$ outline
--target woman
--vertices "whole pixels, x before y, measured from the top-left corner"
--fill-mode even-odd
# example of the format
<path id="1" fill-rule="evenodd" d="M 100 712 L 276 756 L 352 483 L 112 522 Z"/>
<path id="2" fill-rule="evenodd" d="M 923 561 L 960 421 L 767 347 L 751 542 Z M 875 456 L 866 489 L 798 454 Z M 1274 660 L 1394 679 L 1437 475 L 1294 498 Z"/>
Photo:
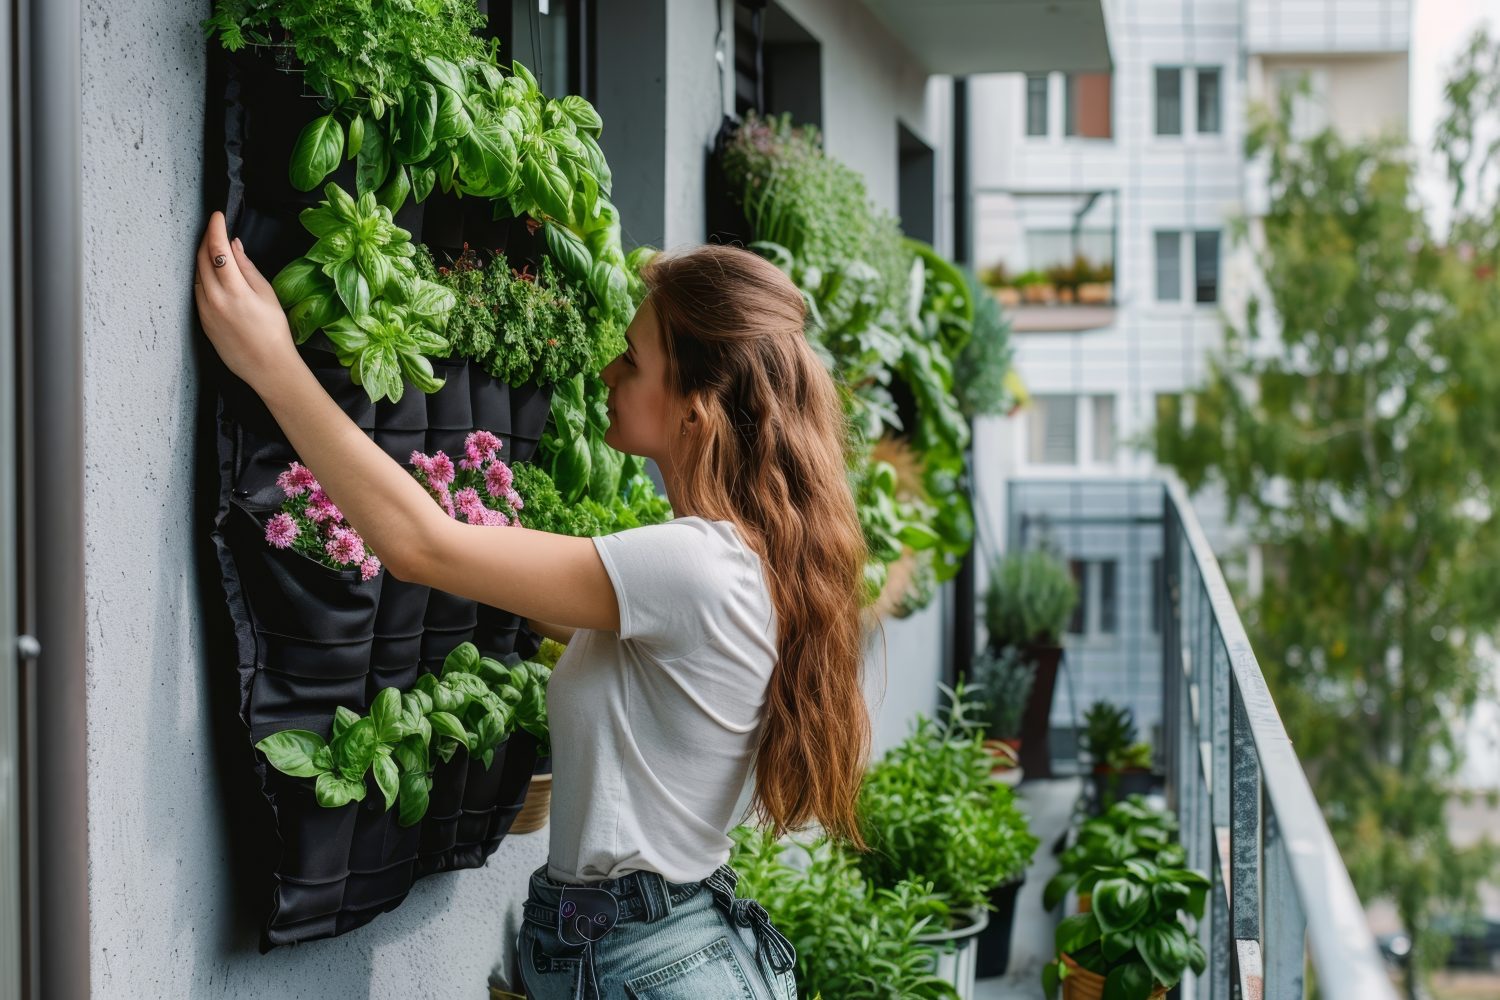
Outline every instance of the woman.
<path id="1" fill-rule="evenodd" d="M 344 415 L 301 361 L 274 292 L 214 213 L 198 252 L 195 293 L 204 328 L 229 368 L 260 394 L 301 458 L 392 575 L 526 615 L 540 632 L 568 643 L 548 688 L 554 775 L 549 862 L 533 874 L 517 951 L 523 978 L 532 997 L 613 997 L 775 1000 L 795 995 L 793 950 L 754 902 L 735 898 L 728 831 L 752 768 L 754 818 L 780 833 L 816 822 L 835 837 L 859 844 L 854 804 L 868 748 L 869 722 L 859 678 L 863 642 L 860 597 L 865 548 L 845 473 L 842 411 L 836 388 L 803 336 L 804 304 L 797 287 L 773 265 L 746 251 L 714 245 L 653 259 L 642 275 L 649 293 L 626 333 L 628 348 L 602 372 L 609 391 L 610 446 L 656 460 L 676 519 L 593 539 L 468 526 L 445 516 L 418 484 Z"/>

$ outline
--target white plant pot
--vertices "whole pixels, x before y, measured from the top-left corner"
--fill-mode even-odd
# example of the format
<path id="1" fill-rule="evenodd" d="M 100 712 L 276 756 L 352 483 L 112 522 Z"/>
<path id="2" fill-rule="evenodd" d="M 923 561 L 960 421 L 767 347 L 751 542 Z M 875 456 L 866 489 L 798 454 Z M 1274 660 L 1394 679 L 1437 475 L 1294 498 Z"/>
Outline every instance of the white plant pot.
<path id="1" fill-rule="evenodd" d="M 988 910 L 980 908 L 953 910 L 955 926 L 947 930 L 921 934 L 917 940 L 935 949 L 934 974 L 955 988 L 961 1000 L 974 1000 L 976 992 L 976 938 L 988 925 L 990 917 Z"/>

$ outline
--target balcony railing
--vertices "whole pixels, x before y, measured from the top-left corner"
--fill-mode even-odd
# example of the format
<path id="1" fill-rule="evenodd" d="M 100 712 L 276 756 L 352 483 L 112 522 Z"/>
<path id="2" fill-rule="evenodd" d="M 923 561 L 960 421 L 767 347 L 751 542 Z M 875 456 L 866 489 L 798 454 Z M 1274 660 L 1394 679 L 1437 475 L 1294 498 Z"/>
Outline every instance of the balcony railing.
<path id="1" fill-rule="evenodd" d="M 1024 547 L 1046 537 L 1079 566 L 1111 563 L 1108 574 L 1083 573 L 1085 601 L 1096 603 L 1068 644 L 1069 688 L 1098 688 L 1132 702 L 1138 720 L 1157 733 L 1158 756 L 1165 766 L 1167 803 L 1177 812 L 1191 867 L 1211 874 L 1215 889 L 1198 935 L 1211 961 L 1203 976 L 1188 978 L 1183 995 L 1190 1000 L 1297 1000 L 1308 995 L 1307 962 L 1316 970 L 1318 994 L 1328 1000 L 1394 1000 L 1395 993 L 1354 888 L 1275 706 L 1216 558 L 1185 492 L 1176 480 L 1011 481 L 1007 494 L 1011 547 Z M 1054 724 L 1080 711 L 1060 689 Z"/>

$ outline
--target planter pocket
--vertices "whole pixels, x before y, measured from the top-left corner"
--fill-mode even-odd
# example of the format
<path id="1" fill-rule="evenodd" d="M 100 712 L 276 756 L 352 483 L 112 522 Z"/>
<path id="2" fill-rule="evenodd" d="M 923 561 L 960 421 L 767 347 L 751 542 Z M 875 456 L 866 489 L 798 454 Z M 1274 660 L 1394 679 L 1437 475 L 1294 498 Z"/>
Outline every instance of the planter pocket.
<path id="1" fill-rule="evenodd" d="M 507 441 L 508 453 L 502 450 L 502 456 L 508 462 L 528 461 L 535 453 L 546 427 L 550 414 L 552 387 L 529 383 L 522 386 L 512 387 L 510 391 L 510 413 L 511 433 Z"/>
<path id="2" fill-rule="evenodd" d="M 396 579 L 387 570 L 375 621 L 367 704 L 384 687 L 396 687 L 402 690 L 409 689 L 418 677 L 423 637 L 423 625 L 429 601 L 430 588 Z"/>
<path id="3" fill-rule="evenodd" d="M 388 455 L 403 466 L 407 464 L 413 451 L 422 451 L 426 445 L 427 419 L 427 394 L 406 381 L 401 399 L 394 402 L 386 398 L 375 404 L 374 439 Z"/>
<path id="4" fill-rule="evenodd" d="M 427 431 L 424 450 L 430 455 L 440 450 L 456 461 L 462 457 L 464 440 L 476 427 L 484 427 L 474 417 L 470 395 L 469 377 L 471 365 L 465 358 L 433 360 L 434 375 L 444 381 L 442 388 L 427 398 Z"/>

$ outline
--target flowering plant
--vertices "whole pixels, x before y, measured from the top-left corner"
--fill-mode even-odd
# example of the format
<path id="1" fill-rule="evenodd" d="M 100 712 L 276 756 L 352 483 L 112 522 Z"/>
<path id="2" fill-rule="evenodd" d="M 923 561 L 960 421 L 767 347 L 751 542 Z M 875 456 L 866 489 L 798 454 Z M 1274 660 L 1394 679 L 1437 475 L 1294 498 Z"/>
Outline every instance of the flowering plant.
<path id="1" fill-rule="evenodd" d="M 268 543 L 277 549 L 291 549 L 336 570 L 359 568 L 362 580 L 372 580 L 381 570 L 381 562 L 366 546 L 359 534 L 348 524 L 343 514 L 327 495 L 309 469 L 294 461 L 276 480 L 287 497 L 280 510 L 266 523 L 265 536 Z"/>
<path id="2" fill-rule="evenodd" d="M 500 526 L 519 524 L 519 512 L 524 506 L 523 499 L 514 487 L 512 469 L 497 456 L 503 444 L 497 436 L 486 430 L 476 430 L 467 436 L 464 447 L 464 456 L 456 463 L 441 450 L 430 456 L 414 450 L 410 459 L 415 478 L 424 486 L 448 515 L 471 525 Z"/>

